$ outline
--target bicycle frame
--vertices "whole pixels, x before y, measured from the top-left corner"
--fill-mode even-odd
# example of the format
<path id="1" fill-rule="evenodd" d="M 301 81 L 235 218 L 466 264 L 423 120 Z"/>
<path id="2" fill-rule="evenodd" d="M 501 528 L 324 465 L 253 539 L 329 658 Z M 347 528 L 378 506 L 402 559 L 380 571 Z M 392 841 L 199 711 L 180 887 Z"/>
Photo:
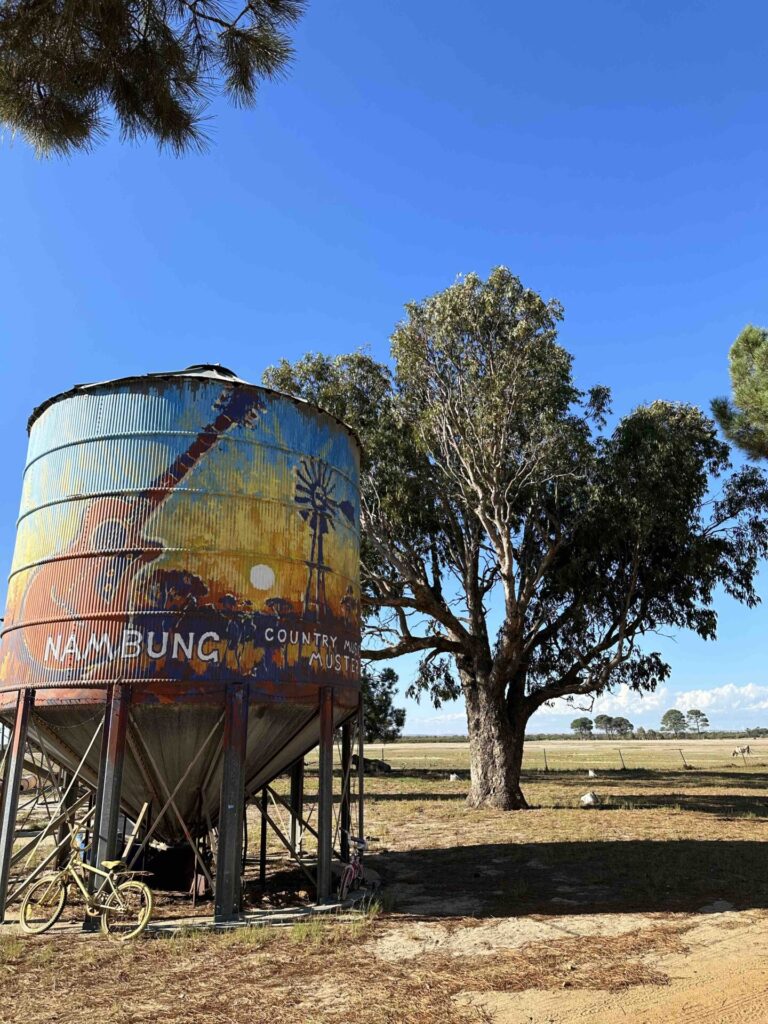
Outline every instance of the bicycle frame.
<path id="1" fill-rule="evenodd" d="M 343 869 L 340 890 L 345 893 L 359 882 L 365 882 L 365 874 L 363 864 L 363 856 L 368 847 L 367 840 L 355 836 L 347 832 L 350 844 L 350 857 Z"/>
<path id="2" fill-rule="evenodd" d="M 111 871 L 106 871 L 81 861 L 75 854 L 64 868 L 62 873 L 74 881 L 82 896 L 87 908 L 102 910 L 106 909 L 104 901 L 100 897 L 108 885 L 111 891 L 108 896 L 116 895 L 119 902 L 122 903 Z M 95 892 L 90 892 L 85 883 L 85 872 L 104 879 Z M 74 864 L 77 859 L 77 866 Z"/>

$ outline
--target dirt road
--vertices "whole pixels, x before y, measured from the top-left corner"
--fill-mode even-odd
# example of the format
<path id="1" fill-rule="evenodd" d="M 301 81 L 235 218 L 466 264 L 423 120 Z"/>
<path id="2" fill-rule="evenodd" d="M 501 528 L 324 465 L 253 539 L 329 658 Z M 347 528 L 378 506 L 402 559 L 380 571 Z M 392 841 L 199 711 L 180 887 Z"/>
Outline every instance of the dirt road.
<path id="1" fill-rule="evenodd" d="M 768 1020 L 768 915 L 764 910 L 738 913 L 717 913 L 677 919 L 673 924 L 680 929 L 684 950 L 659 955 L 651 951 L 645 958 L 646 967 L 661 976 L 659 982 L 613 991 L 568 988 L 556 990 L 529 990 L 522 992 L 465 993 L 457 998 L 459 1002 L 484 1012 L 483 1016 L 494 1024 L 667 1024 L 765 1024 Z M 629 929 L 638 926 L 636 915 L 620 915 Z M 612 928 L 621 927 L 621 921 L 614 918 Z"/>

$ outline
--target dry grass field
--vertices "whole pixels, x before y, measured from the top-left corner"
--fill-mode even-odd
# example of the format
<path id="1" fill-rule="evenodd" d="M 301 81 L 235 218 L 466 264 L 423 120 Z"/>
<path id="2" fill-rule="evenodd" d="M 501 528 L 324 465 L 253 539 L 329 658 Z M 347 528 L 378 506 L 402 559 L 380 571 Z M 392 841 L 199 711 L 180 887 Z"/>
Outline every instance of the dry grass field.
<path id="1" fill-rule="evenodd" d="M 137 1024 L 155 1020 L 170 1024 L 460 1024 L 566 1024 L 615 1022 L 743 1024 L 768 1020 L 768 980 L 764 968 L 768 945 L 768 743 L 757 743 L 746 762 L 732 758 L 733 741 L 686 741 L 678 743 L 531 743 L 526 756 L 525 790 L 533 809 L 513 814 L 465 809 L 467 752 L 465 744 L 394 744 L 383 751 L 395 772 L 368 779 L 368 832 L 378 837 L 368 862 L 384 882 L 381 903 L 365 915 L 328 922 L 315 919 L 282 929 L 251 929 L 219 934 L 185 931 L 171 939 L 144 939 L 124 949 L 71 931 L 34 938 L 19 936 L 13 925 L 0 932 L 0 1022 Z M 580 811 L 577 798 L 591 788 L 606 801 L 600 810 Z M 271 863 L 276 891 L 282 878 L 275 846 Z M 627 768 L 619 767 L 619 746 Z M 543 772 L 543 748 L 550 771 Z"/>

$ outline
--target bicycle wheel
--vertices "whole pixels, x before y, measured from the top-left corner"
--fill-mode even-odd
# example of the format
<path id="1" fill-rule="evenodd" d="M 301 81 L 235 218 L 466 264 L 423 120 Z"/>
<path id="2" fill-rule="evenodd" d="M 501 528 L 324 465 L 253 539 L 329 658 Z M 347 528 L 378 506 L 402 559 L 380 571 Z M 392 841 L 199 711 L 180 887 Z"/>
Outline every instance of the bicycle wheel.
<path id="1" fill-rule="evenodd" d="M 136 937 L 145 929 L 150 919 L 153 907 L 152 893 L 148 886 L 142 882 L 132 879 L 123 882 L 117 886 L 116 892 L 111 893 L 106 901 L 106 905 L 101 917 L 101 931 L 116 941 L 127 941 Z"/>
<path id="2" fill-rule="evenodd" d="M 67 896 L 67 888 L 61 876 L 57 874 L 44 876 L 29 889 L 23 899 L 20 910 L 19 924 L 23 931 L 32 934 L 39 934 L 50 928 L 60 917 L 65 905 Z"/>

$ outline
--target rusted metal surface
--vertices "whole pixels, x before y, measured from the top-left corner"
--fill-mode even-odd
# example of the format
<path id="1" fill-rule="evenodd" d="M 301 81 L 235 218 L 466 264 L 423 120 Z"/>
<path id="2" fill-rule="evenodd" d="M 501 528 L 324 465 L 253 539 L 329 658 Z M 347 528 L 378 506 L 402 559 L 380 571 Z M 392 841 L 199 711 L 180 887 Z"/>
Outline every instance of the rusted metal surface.
<path id="1" fill-rule="evenodd" d="M 349 833 L 351 825 L 351 791 L 352 723 L 348 719 L 342 726 L 341 747 L 341 763 L 342 787 L 340 813 L 340 848 L 341 860 L 346 863 L 349 861 L 350 853 Z"/>
<path id="2" fill-rule="evenodd" d="M 357 717 L 358 788 L 357 797 L 358 816 L 357 830 L 358 838 L 365 838 L 365 805 L 364 801 L 365 793 L 364 743 L 365 725 L 364 707 L 361 694 L 358 707 Z"/>
<path id="3" fill-rule="evenodd" d="M 318 844 L 317 867 L 317 894 L 318 902 L 329 900 L 331 889 L 331 866 L 333 847 L 333 743 L 334 722 L 333 693 L 332 688 L 326 688 L 321 692 L 320 703 L 319 781 L 318 786 Z"/>
<path id="4" fill-rule="evenodd" d="M 0 801 L 0 924 L 4 920 L 8 883 L 13 851 L 14 833 L 29 719 L 34 699 L 34 690 L 25 690 L 18 693 L 16 710 L 10 742 L 8 760 L 6 764 Z"/>
<path id="5" fill-rule="evenodd" d="M 248 692 L 245 686 L 230 686 L 227 691 L 223 743 L 223 761 L 219 821 L 219 836 L 215 893 L 215 920 L 226 921 L 237 918 L 240 912 L 244 806 L 245 764 L 248 724 Z"/>
<path id="6" fill-rule="evenodd" d="M 353 434 L 333 417 L 305 403 L 243 382 L 222 368 L 198 367 L 176 374 L 160 374 L 80 387 L 45 402 L 30 419 L 30 441 L 0 655 L 0 714 L 10 719 L 20 687 L 36 689 L 33 729 L 41 733 L 58 763 L 73 769 L 91 738 L 97 705 L 104 709 L 112 686 L 130 687 L 131 721 L 142 748 L 131 731 L 124 759 L 121 801 L 124 812 L 136 815 L 147 800 L 158 803 L 156 771 L 174 794 L 174 808 L 155 829 L 166 842 L 181 839 L 187 827 L 196 835 L 218 820 L 223 764 L 218 740 L 196 759 L 200 744 L 221 715 L 229 686 L 246 686 L 250 706 L 243 766 L 246 789 L 262 786 L 318 743 L 320 691 L 332 687 L 335 721 L 341 721 L 359 702 L 359 447 Z M 98 750 L 90 750 L 82 771 L 95 782 L 99 774 Z"/>
<path id="7" fill-rule="evenodd" d="M 305 765 L 304 758 L 300 758 L 293 765 L 290 772 L 290 801 L 289 805 L 290 821 L 290 843 L 300 856 L 302 852 L 302 818 L 304 799 L 304 773 Z"/>
<path id="8" fill-rule="evenodd" d="M 114 859 L 117 851 L 117 834 L 124 763 L 126 734 L 130 704 L 130 687 L 116 685 L 107 706 L 107 719 L 102 740 L 104 751 L 104 769 L 96 795 L 93 852 L 93 864 L 99 867 L 104 860 Z"/>

